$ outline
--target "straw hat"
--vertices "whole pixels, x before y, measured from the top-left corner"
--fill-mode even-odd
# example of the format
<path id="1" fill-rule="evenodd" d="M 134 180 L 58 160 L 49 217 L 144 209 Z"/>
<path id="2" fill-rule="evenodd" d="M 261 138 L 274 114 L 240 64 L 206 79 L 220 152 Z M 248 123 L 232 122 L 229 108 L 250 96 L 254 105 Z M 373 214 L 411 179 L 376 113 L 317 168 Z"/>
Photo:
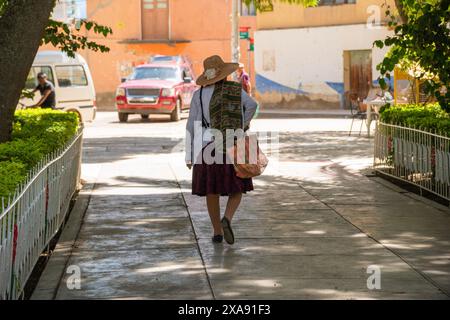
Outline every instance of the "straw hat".
<path id="1" fill-rule="evenodd" d="M 208 58 L 204 60 L 204 70 L 203 74 L 199 76 L 197 80 L 197 84 L 201 86 L 207 86 L 215 83 L 226 78 L 228 76 L 234 72 L 239 68 L 239 63 L 225 63 L 220 56 L 215 55 Z"/>

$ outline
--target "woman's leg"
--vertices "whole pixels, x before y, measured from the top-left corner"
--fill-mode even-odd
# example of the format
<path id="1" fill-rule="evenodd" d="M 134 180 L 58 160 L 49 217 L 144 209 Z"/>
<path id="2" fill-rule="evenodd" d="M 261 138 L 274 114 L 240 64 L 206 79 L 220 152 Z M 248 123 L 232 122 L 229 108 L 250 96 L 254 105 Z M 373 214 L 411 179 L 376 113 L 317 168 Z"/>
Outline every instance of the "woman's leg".
<path id="1" fill-rule="evenodd" d="M 220 210 L 220 196 L 218 195 L 207 195 L 206 199 L 208 211 L 214 231 L 214 235 L 223 235 L 223 231 L 221 223 Z"/>
<path id="2" fill-rule="evenodd" d="M 230 196 L 228 200 L 226 209 L 225 213 L 225 217 L 231 222 L 242 200 L 242 193 L 238 193 Z"/>

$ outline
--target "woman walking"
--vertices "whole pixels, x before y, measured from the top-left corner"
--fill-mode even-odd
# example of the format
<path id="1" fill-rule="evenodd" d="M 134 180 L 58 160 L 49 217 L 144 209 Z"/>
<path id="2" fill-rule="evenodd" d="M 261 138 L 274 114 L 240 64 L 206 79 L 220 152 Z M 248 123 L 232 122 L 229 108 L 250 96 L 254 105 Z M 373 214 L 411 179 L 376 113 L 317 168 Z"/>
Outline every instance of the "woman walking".
<path id="1" fill-rule="evenodd" d="M 193 194 L 206 198 L 206 203 L 213 229 L 214 235 L 212 239 L 214 243 L 222 243 L 224 238 L 228 244 L 234 244 L 235 241 L 231 223 L 242 199 L 242 195 L 253 190 L 252 178 L 244 179 L 237 177 L 233 164 L 226 160 L 226 152 L 215 143 L 212 131 L 221 132 L 225 137 L 228 130 L 248 129 L 251 121 L 257 111 L 257 103 L 243 90 L 241 84 L 227 81 L 227 77 L 240 68 L 238 63 L 226 63 L 218 56 L 211 56 L 204 61 L 204 71 L 197 81 L 201 88 L 194 93 L 187 127 L 187 143 L 186 162 L 189 169 L 193 168 L 192 189 Z M 228 201 L 223 218 L 221 220 L 220 203 L 220 196 L 228 196 Z M 222 161 L 204 161 L 209 156 Z M 200 148 L 195 146 L 196 140 L 201 144 Z M 209 147 L 214 144 L 213 151 Z M 195 150 L 202 151 L 195 154 Z M 201 133 L 202 137 L 198 137 Z"/>

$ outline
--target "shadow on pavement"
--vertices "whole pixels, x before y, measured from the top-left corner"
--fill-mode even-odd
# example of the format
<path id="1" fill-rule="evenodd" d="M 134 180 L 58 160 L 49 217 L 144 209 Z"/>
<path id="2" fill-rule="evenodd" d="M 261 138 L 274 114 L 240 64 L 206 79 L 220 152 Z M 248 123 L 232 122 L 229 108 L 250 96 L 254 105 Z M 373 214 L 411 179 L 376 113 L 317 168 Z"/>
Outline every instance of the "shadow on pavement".
<path id="1" fill-rule="evenodd" d="M 86 139 L 85 156 L 87 164 L 120 162 L 120 170 L 112 171 L 98 181 L 70 263 L 81 266 L 84 278 L 83 290 L 74 292 L 61 287 L 58 298 L 112 298 L 181 299 L 212 298 L 211 290 L 218 299 L 409 299 L 449 298 L 438 289 L 450 291 L 450 215 L 378 184 L 352 169 L 352 161 L 371 154 L 371 142 L 366 139 L 349 138 L 343 133 L 284 133 L 280 135 L 280 165 L 291 163 L 281 174 L 271 170 L 255 180 L 256 191 L 246 196 L 233 223 L 237 239 L 236 246 L 213 245 L 210 239 L 212 232 L 203 198 L 191 195 L 189 177 L 177 167 L 162 174 L 153 161 L 159 155 L 168 155 L 182 140 L 163 137 L 127 137 L 108 139 Z M 381 269 L 381 290 L 371 290 L 367 287 L 368 267 L 374 265 Z M 134 160 L 153 154 L 152 159 L 140 173 Z"/>
<path id="2" fill-rule="evenodd" d="M 118 161 L 130 159 L 140 155 L 161 154 L 171 154 L 175 146 L 181 143 L 183 139 L 178 139 L 166 137 L 116 137 L 112 138 L 84 138 L 83 163 L 88 164 L 92 164 L 113 163 Z"/>

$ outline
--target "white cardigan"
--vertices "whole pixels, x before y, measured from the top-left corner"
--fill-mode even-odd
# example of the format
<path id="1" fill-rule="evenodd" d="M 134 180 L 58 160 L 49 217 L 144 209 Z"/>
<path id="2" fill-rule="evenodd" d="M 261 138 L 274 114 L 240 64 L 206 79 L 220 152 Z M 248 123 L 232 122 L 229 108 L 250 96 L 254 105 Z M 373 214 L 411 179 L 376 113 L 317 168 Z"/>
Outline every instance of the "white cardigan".
<path id="1" fill-rule="evenodd" d="M 202 121 L 202 114 L 200 100 L 200 89 L 194 92 L 190 108 L 189 117 L 186 128 L 186 163 L 192 163 L 194 147 L 194 142 L 200 137 L 195 137 L 195 125 L 201 125 Z M 258 103 L 243 90 L 242 93 L 242 106 L 245 111 L 243 115 L 244 117 L 244 125 L 248 127 L 256 112 L 258 107 Z M 203 110 L 204 117 L 209 124 L 210 122 L 210 117 L 209 106 L 214 90 L 215 86 L 211 85 L 203 88 L 202 94 Z M 208 129 L 202 128 L 203 139 L 202 144 L 203 147 L 212 141 L 212 135 L 208 133 Z"/>

